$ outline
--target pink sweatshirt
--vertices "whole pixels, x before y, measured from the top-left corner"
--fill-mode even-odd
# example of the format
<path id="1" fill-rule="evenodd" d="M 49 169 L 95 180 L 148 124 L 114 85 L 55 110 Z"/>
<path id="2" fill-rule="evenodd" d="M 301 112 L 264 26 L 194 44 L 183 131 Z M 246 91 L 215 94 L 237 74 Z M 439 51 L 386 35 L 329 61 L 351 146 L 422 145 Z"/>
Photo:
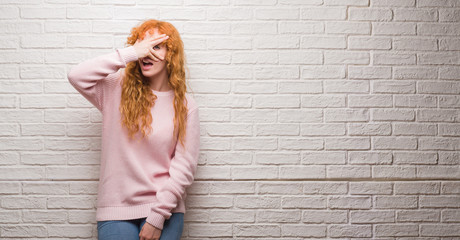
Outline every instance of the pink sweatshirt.
<path id="1" fill-rule="evenodd" d="M 158 96 L 151 110 L 153 121 L 151 134 L 139 142 L 141 132 L 136 133 L 134 141 L 129 139 L 127 130 L 121 124 L 121 115 L 119 108 L 121 97 L 121 84 L 123 79 L 126 63 L 139 60 L 137 54 L 133 46 L 129 46 L 82 62 L 71 68 L 67 75 L 70 84 L 102 113 L 103 124 L 101 157 L 96 216 L 97 221 L 114 220 L 126 220 L 147 217 L 146 221 L 159 229 L 163 229 L 164 221 L 170 217 L 173 212 L 185 212 L 186 187 L 192 184 L 197 166 L 200 144 L 200 127 L 198 106 L 191 94 L 186 93 L 188 111 L 185 144 L 185 148 L 179 143 L 177 136 L 173 139 L 174 91 L 159 92 L 152 89 L 153 93 Z"/>

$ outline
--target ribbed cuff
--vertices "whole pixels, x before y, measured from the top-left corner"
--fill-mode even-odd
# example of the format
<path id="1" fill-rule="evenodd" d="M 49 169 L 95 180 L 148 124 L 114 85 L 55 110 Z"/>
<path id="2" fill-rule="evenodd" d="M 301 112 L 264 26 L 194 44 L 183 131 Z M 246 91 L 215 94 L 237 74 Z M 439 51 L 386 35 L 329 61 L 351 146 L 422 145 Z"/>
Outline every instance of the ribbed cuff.
<path id="1" fill-rule="evenodd" d="M 162 229 L 164 224 L 165 219 L 170 217 L 171 213 L 167 216 L 166 217 L 159 213 L 153 210 L 155 208 L 164 210 L 162 209 L 165 209 L 157 206 L 156 204 L 154 208 L 153 206 L 146 220 L 146 222 L 147 222 L 160 229 Z M 174 194 L 168 191 L 161 190 L 156 194 L 157 198 L 160 202 L 159 206 L 164 206 L 166 202 L 167 203 L 171 203 L 166 205 L 168 205 L 175 204 L 174 208 L 178 207 L 177 206 L 177 202 L 178 200 Z"/>
<path id="2" fill-rule="evenodd" d="M 162 230 L 164 225 L 165 218 L 160 214 L 153 211 L 152 210 L 146 219 L 146 223 L 147 222 L 156 227 L 157 228 Z"/>
<path id="3" fill-rule="evenodd" d="M 128 47 L 117 49 L 119 52 L 121 56 L 125 63 L 125 67 L 127 64 L 127 63 L 138 60 L 137 52 L 136 51 L 134 47 L 135 46 L 130 46 Z"/>

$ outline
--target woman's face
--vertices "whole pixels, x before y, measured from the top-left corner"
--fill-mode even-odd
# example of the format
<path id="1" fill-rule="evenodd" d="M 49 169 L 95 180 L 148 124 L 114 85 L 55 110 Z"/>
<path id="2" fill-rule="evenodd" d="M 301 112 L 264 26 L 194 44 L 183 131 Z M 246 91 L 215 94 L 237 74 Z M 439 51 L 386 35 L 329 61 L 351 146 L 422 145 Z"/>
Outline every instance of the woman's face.
<path id="1" fill-rule="evenodd" d="M 164 70 L 166 70 L 166 62 L 165 56 L 166 58 L 167 49 L 165 43 L 166 40 L 152 47 L 154 51 L 155 52 L 161 57 L 165 59 L 165 60 L 162 60 L 156 61 L 149 57 L 138 59 L 143 75 L 148 78 L 157 76 L 157 74 L 158 74 Z M 150 32 L 146 32 L 145 37 L 153 36 L 154 38 L 159 36 L 162 34 L 160 33 L 159 33 L 157 28 L 150 30 Z M 152 63 L 154 65 L 144 65 L 143 60 L 144 60 L 144 58 L 147 63 L 148 62 Z"/>

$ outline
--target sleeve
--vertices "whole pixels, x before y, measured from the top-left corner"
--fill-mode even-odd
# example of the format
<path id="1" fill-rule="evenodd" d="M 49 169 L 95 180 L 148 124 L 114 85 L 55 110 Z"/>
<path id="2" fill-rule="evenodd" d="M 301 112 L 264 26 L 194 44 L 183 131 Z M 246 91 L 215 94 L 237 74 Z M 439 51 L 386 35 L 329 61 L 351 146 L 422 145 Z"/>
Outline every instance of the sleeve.
<path id="1" fill-rule="evenodd" d="M 176 207 L 179 199 L 182 199 L 185 193 L 185 189 L 193 183 L 194 177 L 198 162 L 200 147 L 200 127 L 198 106 L 188 114 L 187 118 L 186 135 L 184 141 L 185 149 L 177 140 L 175 154 L 171 161 L 171 163 L 169 171 L 170 177 L 157 192 L 156 195 L 158 202 L 156 205 L 152 206 L 149 214 L 145 221 L 160 229 L 163 229 L 165 219 L 169 219 L 172 214 L 170 211 Z"/>
<path id="2" fill-rule="evenodd" d="M 130 47 L 120 48 L 112 52 L 92 58 L 82 62 L 77 65 L 73 66 L 67 74 L 67 78 L 71 85 L 93 105 L 100 111 L 102 112 L 103 106 L 104 93 L 103 80 L 115 79 L 121 74 L 118 70 L 125 67 L 129 62 L 139 60 L 134 46 L 128 46 Z M 116 84 L 111 82 L 110 84 Z"/>

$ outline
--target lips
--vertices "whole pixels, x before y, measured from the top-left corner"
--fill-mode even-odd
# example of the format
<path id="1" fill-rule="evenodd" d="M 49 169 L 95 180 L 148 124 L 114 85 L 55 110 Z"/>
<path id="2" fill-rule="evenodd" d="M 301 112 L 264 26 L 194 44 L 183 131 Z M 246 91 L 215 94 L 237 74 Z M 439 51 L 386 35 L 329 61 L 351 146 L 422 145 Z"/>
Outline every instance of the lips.
<path id="1" fill-rule="evenodd" d="M 148 58 L 144 58 L 143 60 L 142 58 L 142 62 L 147 63 L 152 63 L 153 65 L 153 61 L 148 60 Z"/>
<path id="2" fill-rule="evenodd" d="M 142 70 L 147 71 L 153 67 L 153 61 L 152 63 L 149 59 L 148 61 L 147 58 L 143 58 L 145 59 L 142 59 L 141 64 L 140 63 Z"/>

